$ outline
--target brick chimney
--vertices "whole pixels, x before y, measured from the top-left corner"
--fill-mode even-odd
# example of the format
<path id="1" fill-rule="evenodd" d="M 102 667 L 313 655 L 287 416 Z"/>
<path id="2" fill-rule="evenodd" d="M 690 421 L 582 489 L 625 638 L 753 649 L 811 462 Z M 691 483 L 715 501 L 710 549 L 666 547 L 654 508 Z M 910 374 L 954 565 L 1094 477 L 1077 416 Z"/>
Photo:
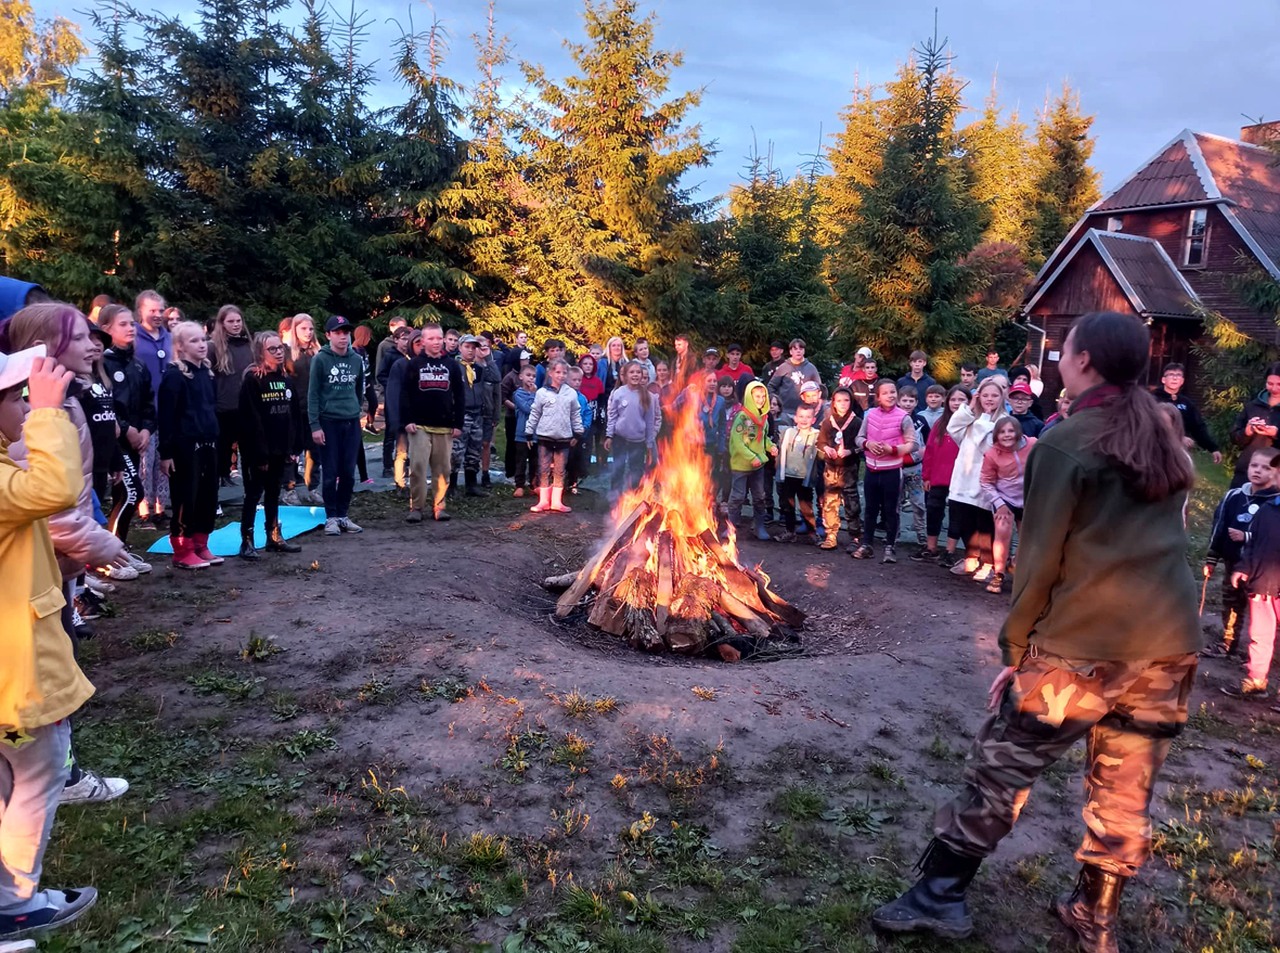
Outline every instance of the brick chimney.
<path id="1" fill-rule="evenodd" d="M 1268 145 L 1280 142 L 1280 121 L 1269 121 L 1242 127 L 1240 131 L 1240 139 L 1245 142 L 1257 145 Z"/>

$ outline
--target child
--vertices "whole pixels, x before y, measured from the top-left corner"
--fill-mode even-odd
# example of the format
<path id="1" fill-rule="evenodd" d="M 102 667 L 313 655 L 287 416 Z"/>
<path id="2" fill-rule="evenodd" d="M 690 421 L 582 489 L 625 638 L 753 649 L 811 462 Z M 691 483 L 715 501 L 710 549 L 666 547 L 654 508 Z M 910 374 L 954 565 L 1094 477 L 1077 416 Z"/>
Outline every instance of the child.
<path id="1" fill-rule="evenodd" d="M 732 484 L 732 472 L 729 465 L 727 439 L 735 418 L 741 410 L 741 404 L 737 396 L 737 382 L 731 377 L 722 373 L 717 381 L 717 393 L 721 400 L 723 415 L 720 423 L 722 438 L 721 448 L 715 459 L 714 475 L 717 488 L 717 499 L 721 502 L 721 512 L 727 512 L 727 504 Z"/>
<path id="2" fill-rule="evenodd" d="M 75 506 L 84 481 L 77 431 L 62 408 L 73 374 L 45 356 L 44 344 L 11 355 L 0 354 L 0 435 L 6 445 L 21 438 L 26 443 L 28 464 L 25 470 L 0 452 L 0 569 L 6 584 L 0 588 L 0 743 L 6 791 L 0 805 L 0 944 L 73 922 L 98 900 L 93 887 L 64 890 L 40 889 L 42 864 L 54 818 L 69 773 L 70 717 L 95 691 L 74 661 L 71 641 L 62 625 L 61 577 L 47 523 L 48 516 Z M 26 381 L 30 413 L 21 395 Z"/>
<path id="3" fill-rule="evenodd" d="M 1013 383 L 1008 392 L 1008 400 L 1012 411 L 1011 415 L 1018 420 L 1024 433 L 1028 436 L 1034 438 L 1039 436 L 1044 426 L 1044 422 L 1032 408 L 1033 394 L 1028 384 L 1024 382 Z"/>
<path id="4" fill-rule="evenodd" d="M 284 370 L 284 344 L 275 332 L 266 331 L 255 334 L 251 344 L 252 363 L 243 377 L 238 398 L 240 446 L 244 492 L 241 520 L 241 558 L 252 560 L 259 558 L 253 543 L 258 500 L 263 500 L 266 547 L 269 552 L 298 553 L 301 546 L 284 538 L 278 516 L 280 492 L 285 470 L 297 458 L 296 438 L 299 428 L 288 380 Z"/>
<path id="5" fill-rule="evenodd" d="M 861 509 L 857 486 L 859 463 L 854 447 L 856 435 L 862 423 L 849 389 L 840 387 L 832 394 L 830 412 L 821 424 L 818 445 L 824 472 L 823 491 L 821 503 L 826 535 L 819 548 L 832 549 L 837 547 L 840 524 L 840 508 L 842 501 L 851 539 L 850 553 L 856 551 L 862 540 Z"/>
<path id="6" fill-rule="evenodd" d="M 906 412 L 910 418 L 915 431 L 915 447 L 910 453 L 903 456 L 902 465 L 902 486 L 897 506 L 900 512 L 904 500 L 908 502 L 913 512 L 912 528 L 920 551 L 926 549 L 926 528 L 925 501 L 922 476 L 922 464 L 925 442 L 930 428 L 923 418 L 916 417 L 917 393 L 913 385 L 905 385 L 900 388 L 898 396 L 898 406 Z"/>
<path id="7" fill-rule="evenodd" d="M 986 585 L 986 591 L 997 594 L 1002 591 L 1008 556 L 1015 524 L 1020 530 L 1024 503 L 1023 485 L 1027 459 L 1036 441 L 1034 437 L 1024 436 L 1020 422 L 1014 416 L 1006 416 L 997 421 L 993 432 L 992 446 L 984 454 L 980 477 L 980 485 L 994 515 L 993 562 L 994 569 Z"/>
<path id="8" fill-rule="evenodd" d="M 897 384 L 900 392 L 909 385 L 914 388 L 918 397 L 926 392 L 928 388 L 935 385 L 934 379 L 924 371 L 928 362 L 928 356 L 923 350 L 914 350 L 909 357 L 909 373 L 898 379 Z"/>
<path id="9" fill-rule="evenodd" d="M 1251 455 L 1247 465 L 1247 481 L 1243 486 L 1228 490 L 1216 509 L 1203 575 L 1207 579 L 1211 577 L 1219 561 L 1225 561 L 1221 595 L 1223 631 L 1220 643 L 1206 647 L 1201 653 L 1207 657 L 1238 654 L 1247 603 L 1246 592 L 1231 583 L 1245 545 L 1249 528 L 1262 503 L 1268 502 L 1277 495 L 1276 481 L 1277 473 L 1270 463 L 1276 452 L 1269 447 L 1256 449 Z"/>
<path id="10" fill-rule="evenodd" d="M 732 482 L 729 504 L 729 518 L 740 524 L 742 519 L 742 506 L 750 493 L 755 534 L 758 540 L 765 541 L 770 539 L 766 529 L 765 466 L 778 452 L 769 435 L 770 401 L 767 387 L 760 381 L 751 380 L 745 384 L 741 411 L 735 418 L 727 439 Z"/>
<path id="11" fill-rule="evenodd" d="M 896 542 L 899 530 L 898 502 L 901 483 L 902 456 L 915 449 L 915 428 L 910 416 L 897 405 L 897 386 L 891 379 L 880 379 L 874 386 L 873 393 L 876 404 L 864 417 L 855 444 L 857 449 L 865 452 L 867 468 L 864 483 L 865 513 L 863 542 L 853 554 L 854 558 L 863 559 L 872 557 L 876 527 L 883 514 L 886 527 L 886 542 L 883 555 L 883 563 L 896 563 Z"/>
<path id="12" fill-rule="evenodd" d="M 577 495 L 579 481 L 587 473 L 590 454 L 590 439 L 587 437 L 578 441 L 571 449 L 569 455 L 566 480 L 571 494 Z M 594 406 L 582 391 L 584 372 L 581 367 L 573 366 L 568 369 L 566 383 L 577 395 L 584 433 L 590 435 L 594 422 Z"/>
<path id="13" fill-rule="evenodd" d="M 950 568 L 955 575 L 973 574 L 975 581 L 986 582 L 993 567 L 991 548 L 994 529 L 991 511 L 986 505 L 980 486 L 981 466 L 984 454 L 991 444 L 995 422 L 1004 415 L 1005 385 L 1000 376 L 986 378 L 976 388 L 968 404 L 960 406 L 952 415 L 947 425 L 948 432 L 959 447 L 949 488 L 950 533 L 965 542 L 965 559 Z"/>
<path id="14" fill-rule="evenodd" d="M 621 371 L 624 383 L 610 395 L 607 412 L 605 450 L 612 454 L 611 495 L 615 501 L 623 492 L 633 490 L 638 486 L 646 467 L 652 462 L 663 420 L 659 397 L 648 383 L 645 367 L 632 360 L 624 365 Z"/>
<path id="15" fill-rule="evenodd" d="M 1071 399 L 1064 387 L 1060 393 L 1056 405 L 1056 412 L 1047 419 L 1041 431 L 1041 436 L 1043 436 L 1052 428 L 1066 419 L 1069 415 L 1071 403 Z"/>
<path id="16" fill-rule="evenodd" d="M 925 422 L 930 432 L 945 412 L 944 404 L 946 400 L 947 389 L 940 384 L 933 384 L 928 387 L 925 393 L 925 407 L 917 409 L 916 416 Z"/>
<path id="17" fill-rule="evenodd" d="M 947 432 L 952 415 L 969 400 L 969 394 L 963 387 L 954 386 L 946 396 L 946 404 L 942 415 L 929 429 L 922 465 L 922 481 L 926 496 L 926 547 L 909 557 L 914 561 L 937 560 L 939 565 L 950 569 L 955 563 L 955 551 L 958 535 L 954 529 L 949 530 L 945 554 L 938 554 L 937 545 L 948 503 L 949 487 L 959 450 L 958 444 Z"/>
<path id="18" fill-rule="evenodd" d="M 714 473 L 715 465 L 725 446 L 724 413 L 723 401 L 718 393 L 718 374 L 714 370 L 705 373 L 705 389 L 699 397 L 699 417 L 704 437 L 704 450 Z"/>
<path id="19" fill-rule="evenodd" d="M 538 390 L 526 424 L 526 439 L 531 447 L 537 441 L 539 473 L 539 502 L 530 508 L 532 512 L 570 512 L 571 508 L 562 503 L 568 457 L 571 448 L 582 439 L 584 432 L 578 393 L 565 384 L 569 365 L 559 357 L 548 361 L 544 385 Z"/>
<path id="20" fill-rule="evenodd" d="M 139 469 L 141 457 L 156 430 L 156 411 L 150 374 L 146 367 L 136 359 L 134 349 L 136 330 L 132 312 L 122 305 L 107 305 L 99 314 L 100 327 L 111 337 L 111 345 L 103 354 L 103 368 L 112 382 L 112 401 L 120 436 L 118 441 L 122 455 L 117 481 L 112 486 L 109 524 L 111 531 L 123 541 L 127 541 L 131 521 L 141 497 L 142 485 Z M 160 518 L 158 513 L 152 516 L 153 521 Z"/>
<path id="21" fill-rule="evenodd" d="M 1245 677 L 1238 688 L 1223 688 L 1223 693 L 1237 697 L 1261 699 L 1266 698 L 1269 670 L 1273 656 L 1277 619 L 1280 608 L 1280 496 L 1272 495 L 1260 505 L 1247 534 L 1240 560 L 1230 578 L 1233 586 L 1246 589 L 1249 596 L 1249 625 L 1250 645 Z M 1280 463 L 1280 455 L 1273 451 L 1269 463 L 1273 469 Z"/>
<path id="22" fill-rule="evenodd" d="M 526 433 L 528 418 L 536 396 L 536 368 L 531 365 L 526 365 L 520 369 L 518 377 L 519 387 L 512 394 L 512 401 L 515 408 L 515 420 L 512 438 L 516 448 L 513 459 L 513 476 L 516 486 L 513 496 L 519 499 L 525 495 L 524 487 L 527 480 L 531 491 L 537 489 L 537 459 L 535 441 L 519 440 L 517 435 Z"/>
<path id="23" fill-rule="evenodd" d="M 172 506 L 171 538 L 174 568 L 192 570 L 220 564 L 225 560 L 207 549 L 208 536 L 213 530 L 218 501 L 217 452 L 218 426 L 213 372 L 207 357 L 208 345 L 204 330 L 196 322 L 180 322 L 173 333 L 174 360 L 164 369 L 159 390 L 159 455 L 161 472 L 169 477 Z"/>
<path id="24" fill-rule="evenodd" d="M 794 409 L 794 425 L 782 427 L 780 432 L 776 465 L 779 505 L 785 530 L 774 539 L 780 542 L 793 542 L 797 537 L 796 502 L 798 498 L 803 525 L 809 532 L 813 532 L 814 516 L 812 479 L 818 454 L 817 444 L 819 433 L 814 427 L 815 413 L 811 404 L 802 402 Z"/>

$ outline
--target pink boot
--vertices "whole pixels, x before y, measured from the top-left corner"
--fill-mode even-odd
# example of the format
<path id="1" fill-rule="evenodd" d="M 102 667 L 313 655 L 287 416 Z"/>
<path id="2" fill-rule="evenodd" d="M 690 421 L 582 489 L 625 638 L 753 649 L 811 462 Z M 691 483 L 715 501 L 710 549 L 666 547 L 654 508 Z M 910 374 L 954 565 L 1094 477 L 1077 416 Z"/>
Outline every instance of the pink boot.
<path id="1" fill-rule="evenodd" d="M 539 498 L 539 502 L 530 508 L 531 512 L 546 512 L 550 507 L 551 488 L 547 487 L 540 487 L 538 490 Z"/>
<path id="2" fill-rule="evenodd" d="M 187 537 L 170 536 L 174 555 L 172 563 L 173 567 L 178 569 L 193 570 L 207 568 L 210 564 L 196 555 L 193 549 L 193 541 Z"/>
<path id="3" fill-rule="evenodd" d="M 571 508 L 563 504 L 562 500 L 563 492 L 563 487 L 555 487 L 551 488 L 550 507 L 552 511 L 565 513 L 571 512 Z"/>
<path id="4" fill-rule="evenodd" d="M 208 534 L 194 534 L 192 538 L 193 551 L 196 556 L 210 565 L 221 565 L 225 560 L 221 557 L 215 555 L 207 548 Z"/>

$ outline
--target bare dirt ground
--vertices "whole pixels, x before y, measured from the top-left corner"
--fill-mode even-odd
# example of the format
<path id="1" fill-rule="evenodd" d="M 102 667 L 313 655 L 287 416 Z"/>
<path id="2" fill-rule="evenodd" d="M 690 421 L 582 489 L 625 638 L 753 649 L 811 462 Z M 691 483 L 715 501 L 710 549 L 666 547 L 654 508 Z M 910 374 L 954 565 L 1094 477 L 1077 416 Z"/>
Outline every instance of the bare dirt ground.
<path id="1" fill-rule="evenodd" d="M 100 692 L 77 724 L 83 760 L 133 779 L 132 794 L 113 805 L 61 811 L 48 882 L 94 881 L 105 896 L 83 930 L 49 941 L 53 950 L 660 950 L 755 951 L 943 949 L 938 941 L 877 939 L 868 913 L 908 882 L 936 806 L 954 787 L 999 659 L 996 638 L 1006 600 L 931 565 L 854 562 L 841 550 L 745 541 L 745 558 L 763 563 L 775 590 L 810 614 L 801 656 L 739 663 L 643 656 L 577 623 L 555 624 L 541 578 L 579 567 L 606 523 L 602 512 L 534 516 L 505 489 L 483 503 L 456 506 L 452 523 L 405 525 L 397 493 L 360 494 L 351 514 L 367 528 L 362 537 L 303 536 L 304 552 L 176 576 L 166 565 L 119 593 L 120 617 L 101 621 L 86 664 Z M 1191 727 L 1175 747 L 1155 805 L 1159 852 L 1130 891 L 1124 914 L 1129 950 L 1276 950 L 1280 714 L 1227 699 L 1217 689 L 1239 678 L 1235 663 L 1208 661 L 1200 672 Z M 1083 751 L 1044 777 L 1014 832 L 983 870 L 973 895 L 978 935 L 950 950 L 1071 950 L 1044 904 L 1073 877 Z"/>

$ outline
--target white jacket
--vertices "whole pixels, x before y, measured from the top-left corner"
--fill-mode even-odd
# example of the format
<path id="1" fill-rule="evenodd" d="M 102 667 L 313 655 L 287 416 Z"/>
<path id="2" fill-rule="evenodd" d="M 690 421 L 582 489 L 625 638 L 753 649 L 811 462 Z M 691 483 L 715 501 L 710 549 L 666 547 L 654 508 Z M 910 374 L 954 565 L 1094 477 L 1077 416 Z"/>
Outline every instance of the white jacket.
<path id="1" fill-rule="evenodd" d="M 949 499 L 975 506 L 987 508 L 986 498 L 980 484 L 983 457 L 992 444 L 992 434 L 998 417 L 984 413 L 976 419 L 969 404 L 963 404 L 953 415 L 947 427 L 948 434 L 955 440 L 959 449 L 949 488 Z"/>

